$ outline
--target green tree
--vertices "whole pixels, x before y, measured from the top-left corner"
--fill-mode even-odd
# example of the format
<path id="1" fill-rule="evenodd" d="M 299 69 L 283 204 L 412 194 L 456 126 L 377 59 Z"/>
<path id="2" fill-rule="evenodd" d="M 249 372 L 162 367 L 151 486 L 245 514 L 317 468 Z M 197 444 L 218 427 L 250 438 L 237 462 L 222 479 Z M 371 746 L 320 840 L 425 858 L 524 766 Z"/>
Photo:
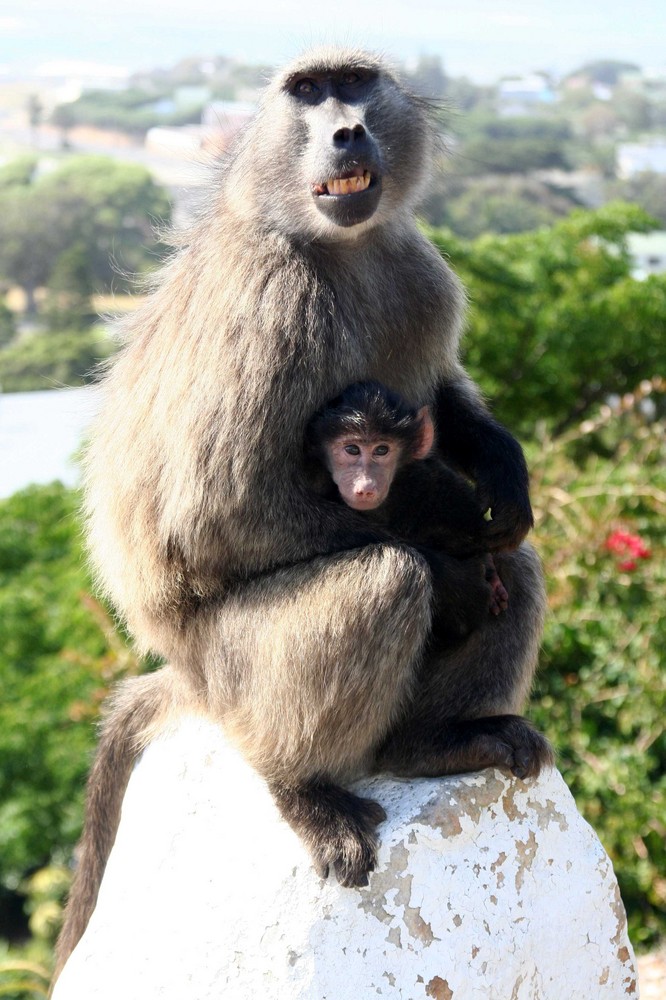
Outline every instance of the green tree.
<path id="1" fill-rule="evenodd" d="M 595 212 L 576 211 L 551 227 L 513 236 L 484 236 L 469 244 L 436 230 L 433 239 L 450 258 L 467 286 L 471 302 L 469 329 L 465 342 L 466 364 L 493 401 L 498 417 L 523 436 L 532 436 L 539 420 L 558 430 L 576 421 L 591 404 L 613 393 L 623 393 L 639 381 L 666 370 L 666 276 L 656 276 L 642 282 L 633 279 L 625 238 L 630 231 L 646 231 L 656 224 L 637 207 L 614 202 Z"/>
<path id="2" fill-rule="evenodd" d="M 84 248 L 91 276 L 98 288 L 105 289 L 113 283 L 122 286 L 128 283 L 119 271 L 143 272 L 155 263 L 155 254 L 160 248 L 153 235 L 154 224 L 168 222 L 170 215 L 170 205 L 166 194 L 143 167 L 121 163 L 102 157 L 73 157 L 55 171 L 30 183 L 0 188 L 0 277 L 25 289 L 28 302 L 28 312 L 36 312 L 35 290 L 47 284 L 62 253 L 76 245 Z"/>
<path id="3" fill-rule="evenodd" d="M 28 99 L 27 106 L 28 119 L 31 132 L 31 141 L 34 145 L 37 130 L 42 122 L 44 109 L 42 103 L 37 94 L 31 94 Z"/>
<path id="4" fill-rule="evenodd" d="M 94 319 L 91 301 L 93 282 L 90 263 L 85 247 L 81 242 L 71 246 L 57 258 L 48 282 L 48 293 L 44 311 L 49 329 L 57 333 L 66 330 L 86 330 Z"/>
<path id="5" fill-rule="evenodd" d="M 4 302 L 0 301 L 0 348 L 5 347 L 11 343 L 16 334 L 16 325 L 14 315 Z"/>
<path id="6" fill-rule="evenodd" d="M 572 137 L 570 127 L 566 121 L 547 118 L 500 118 L 482 115 L 469 117 L 461 143 L 456 151 L 455 166 L 457 172 L 468 175 L 495 173 L 505 174 L 526 173 L 532 170 L 569 167 L 565 147 Z"/>
<path id="7" fill-rule="evenodd" d="M 30 185 L 34 180 L 38 164 L 38 157 L 31 155 L 23 155 L 12 160 L 0 167 L 0 193 L 17 186 L 22 187 Z"/>
<path id="8" fill-rule="evenodd" d="M 58 332 L 37 332 L 27 335 L 0 352 L 0 385 L 5 392 L 27 391 L 79 386 L 93 381 L 99 364 L 113 352 L 114 346 L 104 331 L 97 327 L 83 330 L 77 329 Z"/>
<path id="9" fill-rule="evenodd" d="M 15 894 L 25 874 L 49 863 L 66 863 L 80 831 L 84 780 L 95 737 L 92 721 L 113 677 L 137 667 L 135 659 L 115 633 L 106 612 L 90 596 L 90 582 L 83 557 L 77 493 L 56 484 L 29 488 L 0 503 L 0 685 L 4 694 L 0 707 L 0 893 Z"/>
<path id="10" fill-rule="evenodd" d="M 607 192 L 610 197 L 619 198 L 637 204 L 661 223 L 661 228 L 666 228 L 666 176 L 649 171 L 645 171 L 626 181 L 615 181 L 608 184 Z"/>

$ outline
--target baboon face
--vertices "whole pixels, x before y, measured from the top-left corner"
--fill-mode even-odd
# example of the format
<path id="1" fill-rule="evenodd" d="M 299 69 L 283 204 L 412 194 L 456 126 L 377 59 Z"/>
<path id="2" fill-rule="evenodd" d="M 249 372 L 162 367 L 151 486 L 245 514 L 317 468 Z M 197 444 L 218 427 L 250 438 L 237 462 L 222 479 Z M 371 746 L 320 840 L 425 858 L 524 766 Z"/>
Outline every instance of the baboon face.
<path id="1" fill-rule="evenodd" d="M 346 69 L 341 67 L 326 71 L 300 71 L 287 81 L 286 91 L 292 98 L 294 115 L 305 124 L 314 153 L 309 188 L 317 210 L 336 226 L 350 227 L 366 221 L 375 213 L 381 197 L 384 166 L 379 146 L 367 124 L 366 108 L 380 85 L 377 70 L 358 66 Z"/>
<path id="2" fill-rule="evenodd" d="M 409 207 L 416 198 L 423 177 L 432 131 L 424 103 L 407 92 L 378 59 L 366 53 L 342 50 L 319 50 L 290 65 L 271 85 L 262 104 L 255 136 L 260 137 L 261 149 L 255 140 L 252 172 L 255 203 L 286 232 L 307 229 L 309 237 L 353 238 L 369 227 L 385 222 L 401 206 Z"/>

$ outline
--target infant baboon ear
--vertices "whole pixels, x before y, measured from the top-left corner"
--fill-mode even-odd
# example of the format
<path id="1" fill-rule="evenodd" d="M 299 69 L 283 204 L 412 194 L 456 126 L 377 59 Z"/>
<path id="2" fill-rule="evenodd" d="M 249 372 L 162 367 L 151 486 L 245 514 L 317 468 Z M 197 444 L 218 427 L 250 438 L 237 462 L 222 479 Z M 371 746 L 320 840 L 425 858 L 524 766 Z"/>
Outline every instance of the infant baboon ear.
<path id="1" fill-rule="evenodd" d="M 421 423 L 418 437 L 412 450 L 412 458 L 415 460 L 425 459 L 431 452 L 434 446 L 435 440 L 435 430 L 429 407 L 425 406 L 418 411 L 418 417 Z"/>

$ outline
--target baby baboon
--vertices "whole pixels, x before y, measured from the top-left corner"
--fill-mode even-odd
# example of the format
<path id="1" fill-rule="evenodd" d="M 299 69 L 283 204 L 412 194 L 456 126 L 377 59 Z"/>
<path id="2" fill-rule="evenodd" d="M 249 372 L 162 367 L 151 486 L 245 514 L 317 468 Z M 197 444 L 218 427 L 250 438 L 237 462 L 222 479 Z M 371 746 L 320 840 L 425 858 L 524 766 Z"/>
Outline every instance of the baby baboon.
<path id="1" fill-rule="evenodd" d="M 307 452 L 314 460 L 315 488 L 330 499 L 339 498 L 351 508 L 364 513 L 369 521 L 391 532 L 399 540 L 415 546 L 427 560 L 433 572 L 435 614 L 432 629 L 438 641 L 447 636 L 458 638 L 470 629 L 469 615 L 477 602 L 479 621 L 488 610 L 497 615 L 507 608 L 508 595 L 498 575 L 491 555 L 480 552 L 485 524 L 472 485 L 433 454 L 435 431 L 428 407 L 417 409 L 377 382 L 363 382 L 348 387 L 314 416 L 307 429 Z M 449 562 L 445 556 L 474 557 L 479 571 L 476 580 L 470 571 L 466 582 L 473 588 L 466 598 L 449 601 Z M 468 618 L 461 623 L 458 608 L 462 603 Z"/>
<path id="2" fill-rule="evenodd" d="M 522 541 L 532 524 L 527 472 L 520 446 L 491 416 L 457 358 L 465 297 L 449 266 L 416 227 L 413 212 L 427 169 L 434 131 L 428 105 L 405 88 L 384 61 L 361 51 L 323 49 L 295 61 L 268 86 L 255 118 L 221 165 L 203 217 L 194 225 L 146 301 L 124 322 L 124 344 L 103 381 L 103 403 L 87 450 L 86 497 L 90 551 L 101 584 L 141 647 L 167 658 L 169 667 L 123 686 L 111 709 L 91 781 L 79 866 L 59 946 L 60 965 L 79 938 L 93 908 L 135 752 L 182 706 L 194 706 L 217 720 L 271 786 L 284 815 L 307 842 L 320 871 L 332 864 L 344 885 L 363 885 L 373 865 L 381 807 L 350 794 L 340 784 L 379 767 L 406 774 L 440 774 L 497 763 L 533 775 L 551 755 L 546 743 L 517 715 L 530 688 L 541 633 L 544 601 L 538 562 Z M 506 613 L 486 618 L 452 649 L 430 649 L 432 572 L 422 554 L 345 505 L 319 497 L 308 485 L 302 445 L 310 416 L 349 384 L 370 378 L 430 407 L 442 434 L 438 453 L 473 480 L 481 511 L 491 507 L 494 519 L 483 526 L 482 551 L 491 551 L 512 599 Z M 448 579 L 462 618 L 467 614 L 466 560 L 458 560 Z"/>

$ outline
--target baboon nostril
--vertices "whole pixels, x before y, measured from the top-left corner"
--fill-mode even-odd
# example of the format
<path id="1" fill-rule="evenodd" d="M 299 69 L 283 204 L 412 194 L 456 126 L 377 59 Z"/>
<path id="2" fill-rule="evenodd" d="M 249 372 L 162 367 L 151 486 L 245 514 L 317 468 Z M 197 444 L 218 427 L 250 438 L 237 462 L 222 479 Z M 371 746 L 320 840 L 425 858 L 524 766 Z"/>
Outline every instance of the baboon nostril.
<path id="1" fill-rule="evenodd" d="M 356 140 L 366 137 L 366 130 L 362 124 L 358 123 L 352 127 L 354 128 L 342 127 L 336 130 L 333 137 L 335 142 L 346 145 L 350 145 Z"/>

